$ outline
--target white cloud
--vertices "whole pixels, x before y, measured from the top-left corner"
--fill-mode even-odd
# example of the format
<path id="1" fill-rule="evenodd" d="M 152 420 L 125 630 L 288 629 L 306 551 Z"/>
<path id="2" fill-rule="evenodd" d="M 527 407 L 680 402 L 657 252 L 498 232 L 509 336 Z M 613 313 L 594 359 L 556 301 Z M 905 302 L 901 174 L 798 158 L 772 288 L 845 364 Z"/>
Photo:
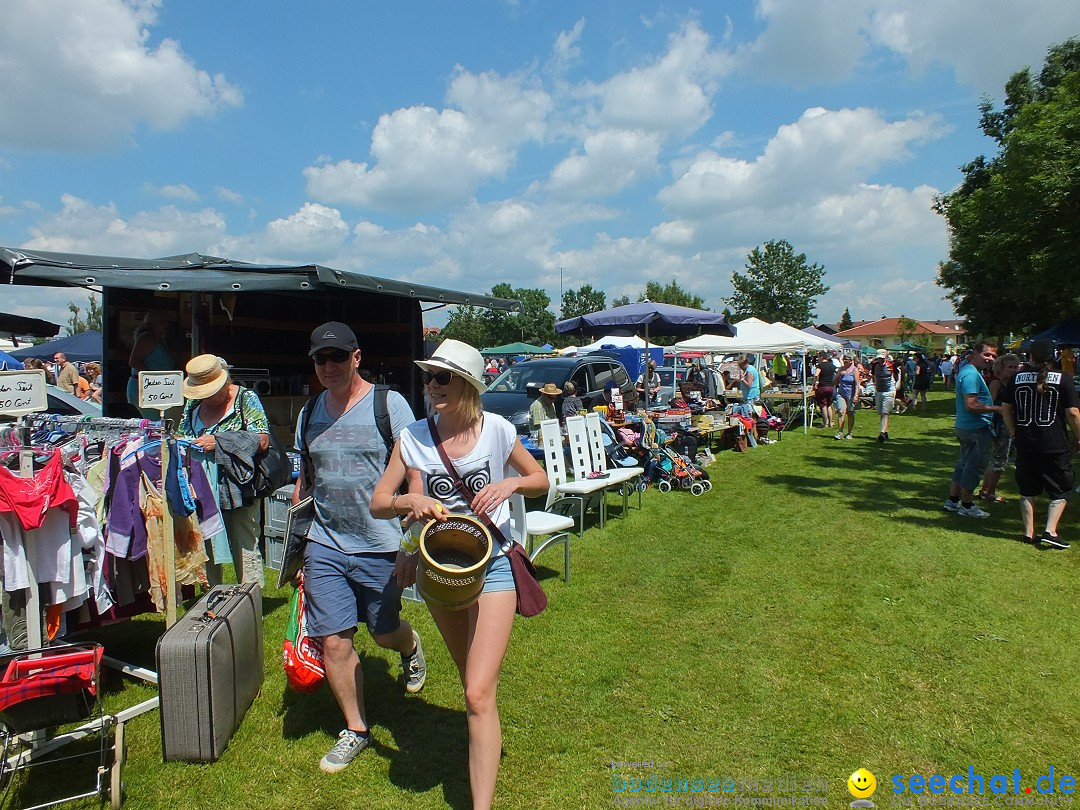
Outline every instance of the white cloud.
<path id="1" fill-rule="evenodd" d="M 483 182 L 503 177 L 515 160 L 517 146 L 526 141 L 542 139 L 551 102 L 549 95 L 523 76 L 501 77 L 495 73 L 473 74 L 458 67 L 448 92 L 448 101 L 460 107 L 440 110 L 425 106 L 408 107 L 381 116 L 372 134 L 371 149 L 374 164 L 346 160 L 305 169 L 308 193 L 322 202 L 351 204 L 378 209 L 401 210 L 429 210 L 467 201 Z"/>
<path id="2" fill-rule="evenodd" d="M 559 163 L 552 171 L 548 188 L 555 194 L 576 197 L 594 197 L 612 194 L 634 183 L 644 175 L 653 175 L 657 170 L 657 158 L 661 147 L 658 134 L 623 130 L 600 130 L 585 137 L 582 153 L 574 153 Z"/>
<path id="3" fill-rule="evenodd" d="M 73 195 L 62 195 L 60 212 L 44 215 L 31 230 L 33 237 L 23 245 L 30 249 L 136 257 L 157 257 L 201 251 L 224 236 L 226 229 L 225 220 L 211 208 L 193 212 L 182 211 L 172 205 L 153 211 L 139 212 L 126 219 L 120 216 L 114 204 L 97 206 Z"/>
<path id="4" fill-rule="evenodd" d="M 321 254 L 340 246 L 348 238 L 349 228 L 338 210 L 315 203 L 305 203 L 297 212 L 284 219 L 276 219 L 267 224 L 265 237 L 266 241 L 265 248 L 273 252 L 287 251 L 292 254 L 303 253 L 314 253 Z"/>
<path id="5" fill-rule="evenodd" d="M 199 199 L 199 194 L 186 184 L 170 184 L 162 186 L 155 186 L 149 183 L 143 183 L 143 190 L 149 194 L 168 199 L 172 199 L 185 202 L 197 202 Z"/>
<path id="6" fill-rule="evenodd" d="M 167 39 L 152 47 L 148 31 L 156 22 L 160 0 L 5 0 L 0 33 L 0 109 L 7 111 L 0 118 L 0 143 L 27 149 L 99 150 L 130 140 L 136 128 L 144 124 L 156 129 L 174 129 L 194 116 L 208 116 L 223 108 L 241 106 L 243 94 L 220 74 L 212 75 L 196 67 L 175 40 Z"/>
<path id="7" fill-rule="evenodd" d="M 580 18 L 575 24 L 571 30 L 561 32 L 556 36 L 546 68 L 547 72 L 560 76 L 579 61 L 581 56 L 580 40 L 585 27 L 585 18 Z"/>
<path id="8" fill-rule="evenodd" d="M 690 22 L 681 31 L 670 35 L 667 52 L 656 62 L 618 74 L 598 85 L 585 85 L 581 93 L 597 97 L 600 105 L 597 116 L 600 125 L 606 127 L 657 132 L 669 137 L 686 137 L 701 127 L 712 114 L 711 97 L 720 78 L 728 73 L 734 65 L 732 57 L 724 52 L 710 49 L 710 36 L 695 22 Z"/>
<path id="9" fill-rule="evenodd" d="M 214 190 L 219 199 L 229 203 L 238 205 L 244 203 L 244 197 L 241 193 L 228 188 L 219 186 Z"/>

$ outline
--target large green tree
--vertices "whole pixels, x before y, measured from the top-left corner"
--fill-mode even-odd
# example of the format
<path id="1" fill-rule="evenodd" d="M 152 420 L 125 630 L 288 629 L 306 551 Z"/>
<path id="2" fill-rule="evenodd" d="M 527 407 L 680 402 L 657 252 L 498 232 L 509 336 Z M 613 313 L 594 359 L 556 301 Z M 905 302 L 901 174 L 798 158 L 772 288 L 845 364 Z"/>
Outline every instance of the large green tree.
<path id="1" fill-rule="evenodd" d="M 854 324 L 849 309 L 846 307 L 838 324 L 839 330 L 837 331 L 843 331 L 852 328 Z"/>
<path id="2" fill-rule="evenodd" d="M 791 244 L 784 240 L 767 241 L 762 248 L 756 248 L 748 255 L 745 276 L 735 271 L 732 275 L 733 295 L 726 299 L 738 320 L 753 316 L 767 322 L 781 321 L 798 328 L 809 326 L 814 317 L 817 298 L 826 293 L 829 288 L 823 284 L 824 268 L 817 264 L 808 264 L 805 253 L 796 254 Z"/>
<path id="3" fill-rule="evenodd" d="M 458 307 L 450 316 L 447 323 L 440 332 L 439 338 L 459 340 L 479 349 L 492 345 L 487 324 L 484 319 L 484 310 L 476 306 L 467 305 Z"/>
<path id="4" fill-rule="evenodd" d="M 594 289 L 590 284 L 584 284 L 580 288 L 567 290 L 562 294 L 561 309 L 561 319 L 567 319 L 602 310 L 606 308 L 606 295 L 603 291 Z"/>
<path id="5" fill-rule="evenodd" d="M 636 302 L 648 301 L 660 303 L 665 303 L 697 309 L 706 309 L 704 300 L 701 296 L 684 289 L 674 278 L 666 285 L 654 280 L 647 281 L 644 291 L 638 294 Z M 623 295 L 612 300 L 612 307 L 630 303 L 630 297 Z"/>
<path id="6" fill-rule="evenodd" d="M 512 342 L 523 341 L 537 345 L 554 342 L 556 334 L 554 328 L 555 316 L 549 309 L 552 300 L 542 288 L 513 288 L 509 283 L 500 283 L 493 287 L 491 293 L 493 297 L 518 300 L 522 302 L 522 310 L 516 314 L 497 310 L 488 310 L 483 317 L 488 326 L 491 345 L 500 345 Z"/>
<path id="7" fill-rule="evenodd" d="M 1036 79 L 1028 68 L 1015 73 L 1006 84 L 1004 104 L 998 111 L 987 98 L 981 103 L 981 130 L 998 144 L 997 154 L 989 158 L 982 155 L 963 167 L 964 180 L 957 189 L 936 199 L 935 207 L 948 221 L 950 233 L 949 258 L 940 264 L 937 283 L 944 287 L 957 313 L 964 317 L 969 332 L 996 336 L 1037 331 L 1075 313 L 1080 304 L 1080 174 L 1080 38 L 1050 47 L 1042 72 Z"/>

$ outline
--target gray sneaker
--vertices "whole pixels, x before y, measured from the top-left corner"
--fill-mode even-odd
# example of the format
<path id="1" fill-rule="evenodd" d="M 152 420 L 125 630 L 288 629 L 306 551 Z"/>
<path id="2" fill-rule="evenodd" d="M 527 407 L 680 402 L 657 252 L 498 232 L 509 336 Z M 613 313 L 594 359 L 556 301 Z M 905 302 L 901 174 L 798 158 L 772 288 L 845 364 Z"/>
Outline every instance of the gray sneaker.
<path id="1" fill-rule="evenodd" d="M 410 693 L 417 693 L 421 691 L 425 683 L 427 674 L 426 661 L 419 636 L 414 628 L 413 633 L 413 639 L 415 643 L 415 650 L 410 656 L 402 655 L 401 659 L 406 691 Z"/>
<path id="2" fill-rule="evenodd" d="M 985 518 L 989 517 L 989 512 L 985 511 L 977 504 L 973 503 L 970 507 L 967 507 L 962 504 L 955 510 L 958 515 L 975 518 Z"/>
<path id="3" fill-rule="evenodd" d="M 943 508 L 947 511 L 957 512 L 961 505 L 959 500 L 955 501 L 948 499 L 944 502 Z"/>
<path id="4" fill-rule="evenodd" d="M 320 769 L 326 773 L 337 773 L 347 767 L 357 755 L 371 744 L 371 735 L 370 730 L 365 734 L 359 734 L 349 729 L 344 729 L 339 735 L 338 741 L 320 762 Z"/>

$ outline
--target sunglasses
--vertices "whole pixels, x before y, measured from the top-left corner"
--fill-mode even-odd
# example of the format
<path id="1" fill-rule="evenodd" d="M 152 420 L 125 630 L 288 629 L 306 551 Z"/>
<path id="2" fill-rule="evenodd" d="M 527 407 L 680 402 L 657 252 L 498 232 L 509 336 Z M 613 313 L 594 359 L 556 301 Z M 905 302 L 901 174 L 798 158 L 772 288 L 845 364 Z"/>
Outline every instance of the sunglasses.
<path id="1" fill-rule="evenodd" d="M 317 354 L 313 356 L 314 361 L 316 365 L 323 365 L 328 361 L 339 364 L 344 362 L 351 358 L 352 353 L 348 351 L 339 349 L 329 353 L 323 354 Z"/>
<path id="2" fill-rule="evenodd" d="M 439 371 L 434 373 L 424 370 L 420 372 L 421 381 L 425 385 L 430 384 L 433 380 L 441 386 L 445 386 L 449 384 L 453 378 L 453 373 L 449 371 Z"/>

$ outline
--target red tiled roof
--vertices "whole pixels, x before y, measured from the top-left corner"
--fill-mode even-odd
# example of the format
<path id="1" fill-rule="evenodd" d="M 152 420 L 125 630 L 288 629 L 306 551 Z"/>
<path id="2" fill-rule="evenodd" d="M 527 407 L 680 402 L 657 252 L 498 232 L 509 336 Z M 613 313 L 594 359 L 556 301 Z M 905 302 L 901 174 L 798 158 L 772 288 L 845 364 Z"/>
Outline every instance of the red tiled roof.
<path id="1" fill-rule="evenodd" d="M 880 319 L 876 321 L 866 322 L 858 322 L 850 329 L 838 332 L 836 336 L 847 337 L 872 336 L 883 335 L 899 335 L 898 325 L 900 317 Z M 954 323 L 959 327 L 960 321 L 915 321 L 918 325 L 913 334 L 946 334 L 951 335 L 962 334 L 962 329 L 952 327 Z"/>

